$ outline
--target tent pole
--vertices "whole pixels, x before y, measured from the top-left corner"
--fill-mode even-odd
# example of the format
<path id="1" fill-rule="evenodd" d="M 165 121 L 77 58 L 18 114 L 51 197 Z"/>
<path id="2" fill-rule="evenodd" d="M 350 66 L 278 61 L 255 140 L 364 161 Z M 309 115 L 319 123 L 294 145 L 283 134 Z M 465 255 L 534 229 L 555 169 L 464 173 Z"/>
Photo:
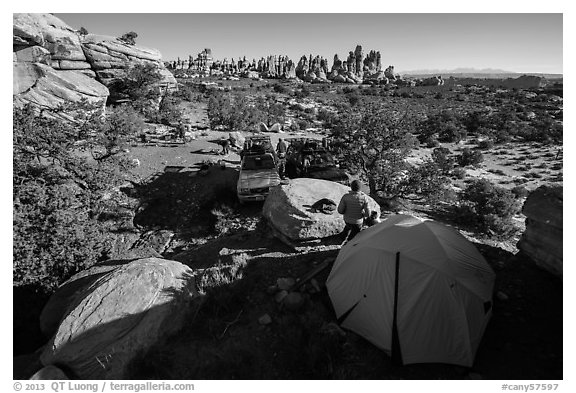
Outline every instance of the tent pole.
<path id="1" fill-rule="evenodd" d="M 392 364 L 399 366 L 403 365 L 402 357 L 399 339 L 397 323 L 398 294 L 399 290 L 399 278 L 400 256 L 400 252 L 396 252 L 395 277 L 394 300 L 393 316 L 392 339 L 391 351 L 392 355 Z"/>

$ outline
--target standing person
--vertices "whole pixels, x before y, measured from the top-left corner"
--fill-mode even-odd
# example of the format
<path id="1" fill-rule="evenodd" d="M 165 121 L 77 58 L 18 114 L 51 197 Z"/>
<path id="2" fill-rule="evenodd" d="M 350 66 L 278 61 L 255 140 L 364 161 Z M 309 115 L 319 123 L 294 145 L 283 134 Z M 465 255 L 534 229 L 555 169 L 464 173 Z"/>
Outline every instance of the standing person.
<path id="1" fill-rule="evenodd" d="M 279 175 L 281 179 L 284 179 L 285 175 L 286 157 L 287 148 L 286 144 L 282 138 L 279 138 L 279 141 L 276 148 L 276 152 L 278 156 L 278 167 Z"/>
<path id="2" fill-rule="evenodd" d="M 183 122 L 181 121 L 180 120 L 178 131 L 178 136 L 184 143 L 185 139 L 185 126 Z"/>
<path id="3" fill-rule="evenodd" d="M 304 174 L 308 174 L 308 169 L 310 165 L 310 157 L 309 155 L 305 155 L 303 158 L 302 164 L 303 168 L 303 172 Z"/>
<path id="4" fill-rule="evenodd" d="M 338 212 L 344 216 L 345 227 L 343 233 L 343 244 L 344 244 L 354 238 L 361 230 L 365 218 L 369 216 L 368 202 L 367 197 L 362 191 L 360 191 L 362 184 L 358 179 L 351 182 L 351 191 L 342 197 L 338 206 Z"/>
<path id="5" fill-rule="evenodd" d="M 230 144 L 230 142 L 229 137 L 221 142 L 222 143 L 222 147 L 223 149 L 221 154 L 226 155 L 230 153 L 230 148 L 229 150 Z"/>

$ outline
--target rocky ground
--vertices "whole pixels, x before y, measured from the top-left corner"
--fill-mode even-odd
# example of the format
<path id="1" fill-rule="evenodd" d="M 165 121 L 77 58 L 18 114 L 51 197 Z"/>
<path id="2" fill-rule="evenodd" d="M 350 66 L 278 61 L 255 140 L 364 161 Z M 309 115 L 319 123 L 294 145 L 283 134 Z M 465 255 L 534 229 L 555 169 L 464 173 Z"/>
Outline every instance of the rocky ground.
<path id="1" fill-rule="evenodd" d="M 208 300 L 190 319 L 186 327 L 134 361 L 134 378 L 171 378 L 324 379 L 341 378 L 352 379 L 562 379 L 562 288 L 561 281 L 536 267 L 522 256 L 516 254 L 515 239 L 504 243 L 478 240 L 474 233 L 465 233 L 471 240 L 479 242 L 478 247 L 497 274 L 494 314 L 472 369 L 443 365 L 413 365 L 400 368 L 393 366 L 387 356 L 357 335 L 339 329 L 324 286 L 329 268 L 317 275 L 314 286 L 309 284 L 300 291 L 303 299 L 296 299 L 296 304 L 287 307 L 280 299 L 278 285 L 282 279 L 296 279 L 328 259 L 334 259 L 338 251 L 332 246 L 322 246 L 297 253 L 272 236 L 261 218 L 261 203 L 241 207 L 225 197 L 234 213 L 230 220 L 231 230 L 221 236 L 212 236 L 178 247 L 169 247 L 164 256 L 186 264 L 194 269 L 206 269 L 226 263 L 239 264 L 241 274 L 222 280 L 219 285 L 207 286 Z M 480 168 L 468 171 L 467 175 L 474 177 L 488 176 L 505 186 L 515 185 L 514 179 L 523 177 L 525 172 L 507 164 L 515 158 L 532 154 L 534 170 L 546 172 L 539 178 L 533 177 L 524 184 L 531 189 L 536 188 L 541 180 L 561 174 L 561 159 L 542 146 L 515 145 L 485 152 L 485 162 Z M 178 148 L 149 147 L 133 147 L 131 153 L 141 161 L 140 172 L 143 177 L 171 166 L 192 166 L 207 159 L 217 160 L 223 158 L 213 154 L 199 154 L 198 150 L 217 149 L 211 141 L 227 134 L 217 131 L 208 131 L 196 140 Z M 224 159 L 232 174 L 240 158 L 233 152 Z M 431 150 L 421 149 L 414 154 L 417 159 L 429 154 Z M 426 216 L 426 209 L 415 208 L 412 213 Z M 464 144 L 447 146 L 454 151 L 461 149 Z M 163 359 L 162 366 L 158 368 L 158 359 Z M 274 141 L 279 134 L 271 134 Z"/>
<path id="2" fill-rule="evenodd" d="M 482 238 L 471 232 L 463 233 L 475 243 L 497 274 L 493 315 L 472 368 L 429 364 L 398 367 L 392 364 L 389 357 L 359 336 L 339 328 L 324 284 L 338 251 L 335 241 L 296 251 L 274 237 L 262 217 L 262 203 L 238 205 L 235 194 L 240 158 L 235 150 L 226 156 L 221 156 L 218 141 L 228 136 L 228 132 L 207 129 L 206 107 L 195 103 L 186 108 L 192 124 L 198 128 L 197 138 L 184 144 L 133 144 L 127 154 L 140 163 L 133 170 L 142 183 L 135 187 L 133 197 L 140 201 L 133 222 L 141 233 L 139 241 L 151 245 L 161 257 L 181 262 L 198 273 L 196 285 L 206 297 L 199 307 L 190 310 L 184 328 L 159 342 L 146 352 L 139 354 L 129 367 L 131 378 L 144 379 L 555 379 L 562 379 L 562 281 L 537 267 L 516 251 L 517 237 L 503 243 Z M 562 179 L 562 157 L 542 146 L 521 144 L 500 147 L 484 152 L 485 162 L 478 168 L 467 171 L 467 177 L 489 177 L 506 187 L 522 184 L 533 190 L 544 180 Z M 287 298 L 284 290 L 291 283 L 324 263 L 327 267 Z M 436 217 L 428 206 L 405 206 L 403 211 L 421 216 Z M 431 148 L 415 150 L 412 160 L 421 160 L 430 154 Z M 472 141 L 446 146 L 456 153 Z M 201 175 L 200 165 L 209 161 L 217 164 Z M 541 175 L 528 177 L 521 165 Z M 274 144 L 280 138 L 290 134 L 270 134 Z M 518 216 L 518 226 L 522 229 L 523 217 Z M 31 362 L 28 356 L 22 363 Z M 316 135 L 312 130 L 305 135 Z"/>

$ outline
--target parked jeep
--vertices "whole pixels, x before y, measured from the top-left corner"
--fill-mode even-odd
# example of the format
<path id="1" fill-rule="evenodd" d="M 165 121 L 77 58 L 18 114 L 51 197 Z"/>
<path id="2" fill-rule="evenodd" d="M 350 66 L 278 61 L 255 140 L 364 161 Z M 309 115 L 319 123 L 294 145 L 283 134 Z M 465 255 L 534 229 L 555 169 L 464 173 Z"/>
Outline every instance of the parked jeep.
<path id="1" fill-rule="evenodd" d="M 256 136 L 258 137 L 247 137 L 241 156 L 241 165 L 238 183 L 237 184 L 237 193 L 240 204 L 249 201 L 261 201 L 265 200 L 271 188 L 280 184 L 280 177 L 277 170 L 277 159 L 271 145 L 269 137 Z"/>
<path id="2" fill-rule="evenodd" d="M 306 177 L 334 181 L 342 184 L 349 185 L 349 175 L 342 169 L 341 169 L 329 150 L 328 139 L 320 140 L 309 138 L 290 138 L 286 156 L 286 175 L 290 178 Z"/>

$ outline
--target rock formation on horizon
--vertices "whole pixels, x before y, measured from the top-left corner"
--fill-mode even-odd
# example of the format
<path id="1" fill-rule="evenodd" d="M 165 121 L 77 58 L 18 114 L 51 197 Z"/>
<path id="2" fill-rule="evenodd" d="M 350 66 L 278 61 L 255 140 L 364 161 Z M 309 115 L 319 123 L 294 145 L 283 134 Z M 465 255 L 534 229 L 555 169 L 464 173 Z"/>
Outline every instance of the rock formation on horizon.
<path id="1" fill-rule="evenodd" d="M 233 59 L 211 60 L 210 76 L 231 76 L 251 78 L 286 79 L 298 79 L 310 83 L 345 83 L 358 84 L 362 83 L 379 84 L 393 83 L 404 86 L 414 86 L 415 82 L 411 80 L 403 80 L 400 75 L 394 73 L 394 67 L 390 66 L 383 72 L 381 55 L 380 51 L 370 50 L 365 57 L 362 45 L 357 45 L 354 51 L 350 51 L 346 59 L 342 60 L 335 54 L 331 68 L 328 60 L 320 56 L 305 55 L 301 56 L 297 63 L 284 55 L 270 55 L 251 62 L 244 58 Z M 167 62 L 167 67 L 174 71 L 183 70 L 189 75 L 194 74 L 201 75 L 200 68 L 206 67 L 205 62 L 199 59 L 204 58 L 206 53 L 212 54 L 209 49 L 205 49 L 194 61 L 190 55 L 188 60 Z M 436 81 L 430 81 L 427 83 L 444 83 Z"/>

